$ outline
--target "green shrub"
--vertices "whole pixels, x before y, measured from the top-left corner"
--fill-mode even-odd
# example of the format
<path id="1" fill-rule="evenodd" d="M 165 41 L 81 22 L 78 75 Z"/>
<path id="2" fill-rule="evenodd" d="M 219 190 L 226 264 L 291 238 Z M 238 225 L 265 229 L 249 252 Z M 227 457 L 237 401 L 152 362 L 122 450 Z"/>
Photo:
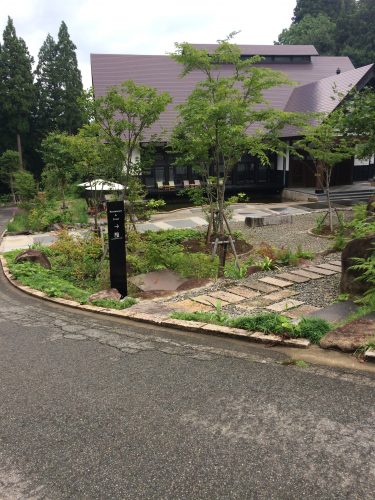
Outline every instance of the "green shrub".
<path id="1" fill-rule="evenodd" d="M 28 219 L 28 215 L 26 211 L 21 211 L 17 213 L 16 213 L 12 221 L 10 221 L 7 225 L 7 231 L 10 232 L 23 232 L 28 230 L 29 228 Z"/>
<path id="2" fill-rule="evenodd" d="M 147 242 L 161 244 L 180 244 L 187 239 L 200 238 L 202 237 L 202 233 L 200 231 L 193 229 L 171 229 L 171 230 L 152 232 L 154 231 L 148 231 L 143 234 L 144 237 Z"/>
<path id="3" fill-rule="evenodd" d="M 293 337 L 301 337 L 309 339 L 313 343 L 318 344 L 322 338 L 326 333 L 331 330 L 331 325 L 326 321 L 320 318 L 302 318 L 300 322 L 294 327 L 292 334 Z"/>

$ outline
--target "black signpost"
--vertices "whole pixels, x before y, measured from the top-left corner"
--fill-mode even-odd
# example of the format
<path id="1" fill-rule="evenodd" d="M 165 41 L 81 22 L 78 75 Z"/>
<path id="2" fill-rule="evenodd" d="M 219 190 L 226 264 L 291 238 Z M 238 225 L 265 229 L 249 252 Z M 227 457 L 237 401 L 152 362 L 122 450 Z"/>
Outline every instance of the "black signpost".
<path id="1" fill-rule="evenodd" d="M 125 222 L 124 201 L 109 201 L 107 205 L 108 231 L 109 258 L 110 262 L 110 277 L 111 287 L 116 289 L 120 292 L 122 296 L 127 296 L 126 256 L 125 239 Z"/>

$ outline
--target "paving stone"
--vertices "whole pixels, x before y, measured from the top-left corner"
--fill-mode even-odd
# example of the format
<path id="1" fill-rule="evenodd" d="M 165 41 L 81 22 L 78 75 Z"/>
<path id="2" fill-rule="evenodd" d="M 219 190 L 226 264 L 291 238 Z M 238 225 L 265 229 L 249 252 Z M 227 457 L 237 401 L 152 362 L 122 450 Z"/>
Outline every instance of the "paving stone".
<path id="1" fill-rule="evenodd" d="M 297 283 L 302 283 L 307 282 L 311 279 L 308 278 L 292 274 L 293 273 L 281 273 L 283 274 L 278 274 L 277 277 L 283 279 Z"/>
<path id="2" fill-rule="evenodd" d="M 329 261 L 328 263 L 334 265 L 336 265 L 340 267 L 342 266 L 342 262 L 339 260 L 331 260 L 333 261 Z"/>
<path id="3" fill-rule="evenodd" d="M 323 278 L 323 275 L 314 273 L 312 272 L 305 271 L 301 269 L 302 270 L 295 270 L 291 271 L 291 273 L 308 278 L 313 279 L 313 280 Z"/>
<path id="4" fill-rule="evenodd" d="M 254 290 L 251 290 L 245 287 L 237 286 L 238 287 L 234 287 L 227 289 L 227 292 L 235 294 L 243 297 L 249 299 L 256 297 L 260 295 L 260 293 Z"/>
<path id="5" fill-rule="evenodd" d="M 282 312 L 294 308 L 303 304 L 303 302 L 301 301 L 296 300 L 292 299 L 287 299 L 280 302 L 267 306 L 267 309 L 276 312 Z"/>
<path id="6" fill-rule="evenodd" d="M 168 306 L 172 309 L 181 311 L 196 312 L 205 312 L 212 311 L 213 307 L 202 304 L 189 299 L 187 299 L 182 301 L 176 302 L 171 303 L 173 302 L 168 303 Z"/>
<path id="7" fill-rule="evenodd" d="M 230 304 L 235 304 L 244 300 L 244 297 L 230 293 L 223 291 L 218 291 L 216 292 L 212 292 L 211 291 L 210 296 L 220 300 L 222 300 Z"/>
<path id="8" fill-rule="evenodd" d="M 330 270 L 335 271 L 338 273 L 341 272 L 342 269 L 341 266 L 338 266 L 330 264 L 321 264 L 317 266 L 317 267 Z"/>
<path id="9" fill-rule="evenodd" d="M 268 277 L 263 277 L 265 278 L 260 278 L 259 281 L 262 282 L 269 284 L 274 285 L 281 288 L 287 287 L 293 285 L 293 283 L 288 281 L 282 280 L 276 279 L 278 278 Z"/>
<path id="10" fill-rule="evenodd" d="M 270 293 L 279 289 L 278 288 L 258 281 L 255 282 L 244 282 L 243 285 L 244 286 L 253 290 L 265 293 Z"/>
<path id="11" fill-rule="evenodd" d="M 290 310 L 285 313 L 285 315 L 293 319 L 303 317 L 308 315 L 319 310 L 319 308 L 317 307 L 306 304 L 305 304 L 298 307 Z"/>
<path id="12" fill-rule="evenodd" d="M 283 289 L 285 290 L 280 290 L 263 296 L 261 299 L 273 302 L 279 301 L 293 296 L 298 295 L 298 292 L 288 289 Z"/>
<path id="13" fill-rule="evenodd" d="M 191 297 L 191 300 L 207 306 L 213 306 L 215 307 L 218 301 L 218 299 L 213 297 L 209 295 L 200 295 L 195 297 Z M 223 301 L 222 299 L 221 304 L 222 306 L 227 305 L 230 303 L 227 301 Z"/>
<path id="14" fill-rule="evenodd" d="M 257 301 L 261 300 L 258 298 L 256 298 L 254 302 L 254 300 L 246 300 L 238 304 L 236 304 L 236 307 L 244 310 L 248 312 L 250 312 L 250 311 L 260 307 L 264 307 Z"/>
<path id="15" fill-rule="evenodd" d="M 326 269 L 315 266 L 308 266 L 303 269 L 309 272 L 313 272 L 315 273 L 322 274 L 323 276 L 327 276 L 336 274 L 336 272 L 331 270 Z"/>

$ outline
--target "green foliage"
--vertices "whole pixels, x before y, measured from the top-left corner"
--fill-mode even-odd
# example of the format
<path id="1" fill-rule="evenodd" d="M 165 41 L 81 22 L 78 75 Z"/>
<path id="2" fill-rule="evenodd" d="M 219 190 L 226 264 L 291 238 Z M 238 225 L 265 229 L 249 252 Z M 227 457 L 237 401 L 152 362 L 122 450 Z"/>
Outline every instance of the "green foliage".
<path id="1" fill-rule="evenodd" d="M 7 231 L 10 232 L 23 232 L 28 230 L 29 229 L 28 218 L 28 213 L 23 210 L 15 214 L 14 219 L 7 223 Z"/>
<path id="2" fill-rule="evenodd" d="M 0 157 L 0 180 L 6 184 L 10 189 L 13 197 L 13 201 L 15 201 L 14 178 L 16 172 L 20 169 L 19 160 L 19 155 L 17 151 L 11 150 L 6 150 Z"/>
<path id="3" fill-rule="evenodd" d="M 248 268 L 250 266 L 246 263 L 241 263 L 239 269 L 235 262 L 231 261 L 225 263 L 224 275 L 226 278 L 237 279 L 242 279 L 246 277 Z"/>
<path id="4" fill-rule="evenodd" d="M 327 332 L 331 330 L 331 325 L 326 321 L 320 318 L 302 318 L 300 322 L 294 327 L 293 332 L 293 337 L 300 337 L 309 339 L 313 343 L 318 344 Z"/>
<path id="5" fill-rule="evenodd" d="M 65 206 L 65 198 L 67 189 L 74 176 L 74 159 L 70 145 L 70 140 L 66 133 L 62 133 L 52 132 L 42 142 L 42 155 L 47 167 L 43 172 L 43 180 L 48 191 L 57 189 L 61 197 L 63 209 Z"/>
<path id="6" fill-rule="evenodd" d="M 241 316 L 232 320 L 231 323 L 232 327 L 240 328 L 252 331 L 259 331 L 268 334 L 279 334 L 292 333 L 294 326 L 289 318 L 276 313 L 262 313 L 250 316 Z"/>
<path id="7" fill-rule="evenodd" d="M 21 142 L 21 136 L 29 132 L 33 109 L 35 106 L 35 92 L 33 82 L 32 67 L 33 59 L 30 55 L 23 39 L 17 36 L 12 19 L 8 16 L 8 21 L 5 29 L 3 33 L 3 41 L 0 52 L 0 140 L 3 149 L 14 149 L 17 143 L 17 135 Z"/>
<path id="8" fill-rule="evenodd" d="M 125 298 L 119 301 L 118 301 L 111 299 L 100 299 L 92 301 L 92 305 L 93 304 L 97 306 L 113 309 L 116 309 L 120 310 L 128 308 L 137 303 L 137 300 L 131 297 L 125 297 Z"/>
<path id="9" fill-rule="evenodd" d="M 33 200 L 36 195 L 36 183 L 32 173 L 25 170 L 20 170 L 14 173 L 14 191 L 17 196 L 21 201 L 26 202 Z"/>
<path id="10" fill-rule="evenodd" d="M 196 312 L 192 313 L 186 312 L 176 312 L 171 314 L 171 318 L 189 321 L 196 321 L 206 323 L 221 325 L 225 325 L 230 318 L 226 314 L 220 313 L 218 316 L 217 312 Z"/>
<path id="11" fill-rule="evenodd" d="M 292 322 L 290 318 L 277 313 L 261 313 L 249 316 L 240 316 L 235 318 L 231 318 L 220 310 L 220 314 L 208 312 L 197 312 L 191 313 L 179 312 L 173 313 L 171 317 L 191 321 L 198 321 L 233 327 L 266 334 L 273 334 L 297 338 L 307 338 L 312 342 L 318 344 L 322 337 L 331 329 L 331 325 L 327 322 L 319 318 L 302 318 L 298 324 Z"/>
<path id="12" fill-rule="evenodd" d="M 335 53 L 336 46 L 335 41 L 335 33 L 336 25 L 327 15 L 321 14 L 314 16 L 308 14 L 299 22 L 291 25 L 288 29 L 284 29 L 280 35 L 279 35 L 277 44 L 286 45 L 307 45 L 311 44 L 315 46 L 320 55 L 331 55 Z"/>
<path id="13" fill-rule="evenodd" d="M 171 229 L 164 231 L 148 231 L 144 233 L 144 236 L 148 242 L 153 243 L 164 245 L 168 245 L 179 244 L 186 240 L 190 239 L 201 238 L 203 234 L 199 231 L 194 229 Z"/>
<path id="14" fill-rule="evenodd" d="M 257 262 L 256 264 L 262 271 L 266 271 L 271 270 L 275 268 L 275 265 L 274 260 L 267 256 L 265 256 L 262 260 Z"/>

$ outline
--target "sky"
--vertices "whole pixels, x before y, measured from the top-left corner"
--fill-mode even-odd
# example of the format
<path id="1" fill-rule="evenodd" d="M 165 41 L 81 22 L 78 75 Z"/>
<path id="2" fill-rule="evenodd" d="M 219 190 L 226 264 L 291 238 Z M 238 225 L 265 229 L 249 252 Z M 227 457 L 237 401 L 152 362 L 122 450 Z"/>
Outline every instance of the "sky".
<path id="1" fill-rule="evenodd" d="M 282 30 L 290 25 L 296 0 L 231 0 L 224 2 L 220 0 L 188 0 L 184 2 L 176 0 L 146 0 L 140 1 L 114 0 L 0 0 L 0 33 L 4 30 L 8 15 L 12 18 L 18 35 L 24 39 L 31 54 L 37 61 L 37 53 L 49 32 L 56 40 L 59 27 L 62 20 L 66 22 L 72 40 L 77 47 L 77 54 L 85 88 L 91 86 L 90 53 L 147 54 L 164 54 L 174 51 L 174 42 L 213 43 L 234 31 L 240 31 L 233 41 L 239 44 L 272 44 Z"/>

